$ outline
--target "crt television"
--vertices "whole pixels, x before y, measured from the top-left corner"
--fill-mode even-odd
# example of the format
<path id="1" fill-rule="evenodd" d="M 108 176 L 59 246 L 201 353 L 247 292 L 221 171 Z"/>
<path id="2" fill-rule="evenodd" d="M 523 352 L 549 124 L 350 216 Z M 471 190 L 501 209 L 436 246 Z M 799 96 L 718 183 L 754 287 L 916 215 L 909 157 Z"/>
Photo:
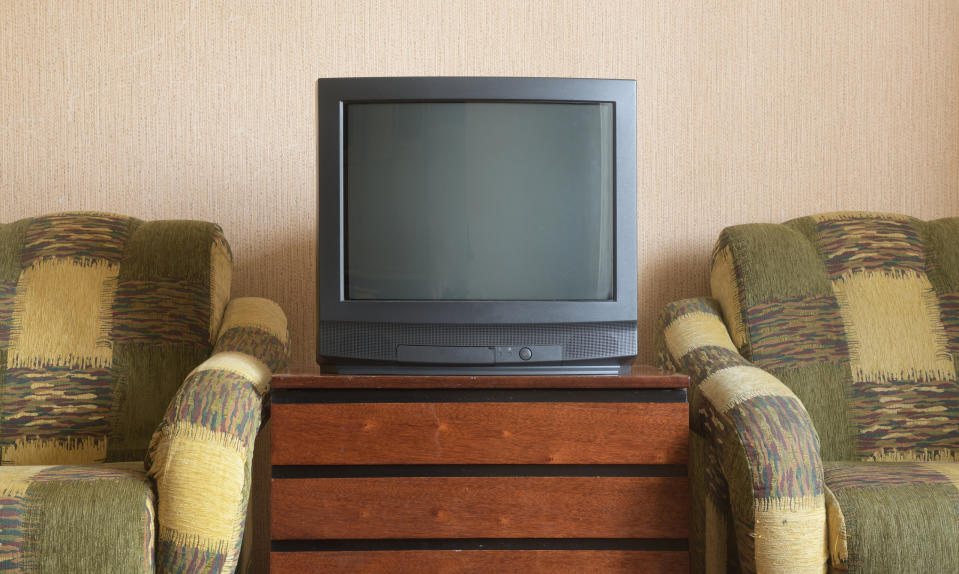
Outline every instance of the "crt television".
<path id="1" fill-rule="evenodd" d="M 339 78 L 318 80 L 318 361 L 343 373 L 411 372 L 476 374 L 553 373 L 617 374 L 625 369 L 625 360 L 636 354 L 636 86 L 633 80 L 535 78 Z"/>

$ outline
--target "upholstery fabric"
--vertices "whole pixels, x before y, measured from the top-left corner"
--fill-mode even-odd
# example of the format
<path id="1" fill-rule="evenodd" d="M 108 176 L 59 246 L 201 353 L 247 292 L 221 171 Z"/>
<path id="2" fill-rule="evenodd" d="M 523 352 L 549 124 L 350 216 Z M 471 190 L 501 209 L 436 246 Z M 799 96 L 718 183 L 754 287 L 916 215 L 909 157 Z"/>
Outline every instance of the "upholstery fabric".
<path id="1" fill-rule="evenodd" d="M 109 214 L 66 213 L 28 219 L 0 226 L 0 415 L 0 464 L 75 464 L 142 459 L 153 433 L 174 393 L 191 370 L 210 355 L 229 292 L 232 257 L 218 225 L 189 221 L 145 221 Z"/>
<path id="2" fill-rule="evenodd" d="M 0 466 L 0 572 L 100 572 L 108 564 L 113 572 L 153 572 L 155 499 L 152 486 L 140 462 L 88 465 L 50 466 Z"/>
<path id="3" fill-rule="evenodd" d="M 243 298 L 230 301 L 216 345 L 217 352 L 190 374 L 172 402 L 151 443 L 147 460 L 148 474 L 156 480 L 159 498 L 159 539 L 156 557 L 162 572 L 233 572 L 238 558 L 249 495 L 253 446 L 260 424 L 262 395 L 268 390 L 272 367 L 278 369 L 284 366 L 288 350 L 286 318 L 276 304 L 264 299 Z"/>
<path id="4" fill-rule="evenodd" d="M 782 225 L 754 224 L 730 227 L 722 232 L 714 254 L 711 281 L 713 294 L 719 301 L 743 356 L 784 381 L 806 405 L 822 440 L 825 460 L 875 460 L 956 461 L 959 451 L 959 387 L 956 374 L 959 357 L 959 217 L 926 222 L 903 216 L 853 213 L 836 213 L 798 219 Z"/>
<path id="5" fill-rule="evenodd" d="M 690 543 L 693 572 L 801 572 L 844 571 L 857 572 L 929 571 L 918 564 L 951 564 L 953 554 L 938 547 L 948 541 L 957 548 L 955 472 L 959 442 L 959 217 L 926 222 L 904 216 L 845 212 L 802 218 L 782 224 L 749 224 L 724 229 L 713 253 L 710 280 L 713 299 L 692 299 L 669 304 L 662 313 L 657 338 L 660 365 L 690 374 L 691 476 L 694 520 Z M 909 549 L 889 550 L 890 537 Z M 834 553 L 827 557 L 826 538 Z"/>
<path id="6" fill-rule="evenodd" d="M 959 463 L 887 463 L 833 462 L 824 464 L 827 502 L 831 572 L 894 574 L 905 572 L 959 572 Z"/>
<path id="7" fill-rule="evenodd" d="M 690 467 L 693 519 L 690 542 L 692 572 L 725 572 L 727 561 L 738 562 L 743 572 L 822 572 L 827 558 L 825 498 L 819 443 L 806 409 L 793 392 L 775 377 L 751 364 L 738 353 L 721 319 L 718 303 L 711 299 L 690 299 L 668 305 L 660 316 L 661 357 L 666 364 L 690 375 Z"/>
<path id="8" fill-rule="evenodd" d="M 230 299 L 232 257 L 219 225 L 194 221 L 146 221 L 104 213 L 62 213 L 0 225 L 0 519 L 0 571 L 34 572 L 47 571 L 128 572 L 232 572 L 237 561 L 249 493 L 252 449 L 272 371 L 285 367 L 289 348 L 286 319 L 274 302 L 252 298 Z M 137 472 L 125 467 L 122 476 L 111 461 L 135 461 Z M 129 537 L 111 534 L 117 529 L 142 535 L 133 546 Z"/>

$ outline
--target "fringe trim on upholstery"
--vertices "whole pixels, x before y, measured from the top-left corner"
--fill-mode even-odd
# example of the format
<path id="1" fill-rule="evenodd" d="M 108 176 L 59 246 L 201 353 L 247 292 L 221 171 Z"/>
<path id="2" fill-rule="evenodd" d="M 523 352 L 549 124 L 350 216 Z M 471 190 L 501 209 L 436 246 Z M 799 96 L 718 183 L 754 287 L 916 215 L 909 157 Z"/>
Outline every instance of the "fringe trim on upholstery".
<path id="1" fill-rule="evenodd" d="M 81 437 L 83 438 L 51 439 L 33 439 L 25 438 L 19 439 L 12 444 L 0 447 L 0 465 L 45 465 L 54 464 L 61 465 L 101 463 L 106 459 L 108 438 L 104 437 Z"/>

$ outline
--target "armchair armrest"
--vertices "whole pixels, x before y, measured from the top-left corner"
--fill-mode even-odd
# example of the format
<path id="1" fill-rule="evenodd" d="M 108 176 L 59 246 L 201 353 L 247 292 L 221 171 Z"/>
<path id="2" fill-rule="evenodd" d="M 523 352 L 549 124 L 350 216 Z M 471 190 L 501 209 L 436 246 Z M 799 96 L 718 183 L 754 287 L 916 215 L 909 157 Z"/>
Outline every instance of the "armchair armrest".
<path id="1" fill-rule="evenodd" d="M 823 469 L 817 436 L 806 409 L 792 391 L 771 374 L 755 366 L 739 354 L 726 329 L 718 303 L 710 298 L 687 299 L 667 305 L 660 317 L 657 339 L 660 349 L 658 355 L 661 365 L 687 373 L 691 378 L 690 401 L 691 440 L 700 444 L 698 453 L 694 447 L 690 470 L 694 485 L 704 517 L 705 562 L 725 562 L 726 539 L 730 528 L 734 528 L 740 566 L 746 572 L 824 572 L 827 555 Z"/>
<path id="2" fill-rule="evenodd" d="M 260 425 L 262 397 L 268 391 L 272 372 L 284 368 L 288 354 L 288 340 L 286 319 L 281 309 L 270 300 L 240 297 L 231 301 L 226 309 L 212 356 L 190 373 L 174 398 L 152 438 L 145 463 L 149 475 L 155 479 L 158 493 L 157 572 L 233 572 L 237 564 L 249 496 L 254 441 Z"/>

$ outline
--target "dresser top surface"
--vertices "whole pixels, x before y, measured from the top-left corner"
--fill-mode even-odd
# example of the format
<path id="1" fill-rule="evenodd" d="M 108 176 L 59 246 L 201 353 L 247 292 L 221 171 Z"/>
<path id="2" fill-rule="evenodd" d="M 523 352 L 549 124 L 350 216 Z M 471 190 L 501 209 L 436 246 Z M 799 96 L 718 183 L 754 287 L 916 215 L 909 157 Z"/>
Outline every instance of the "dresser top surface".
<path id="1" fill-rule="evenodd" d="M 606 388 L 629 389 L 688 389 L 688 376 L 666 372 L 649 365 L 633 365 L 630 373 L 625 375 L 348 375 L 319 373 L 274 375 L 271 386 L 275 389 L 457 389 L 521 389 L 525 388 L 562 389 L 599 389 Z"/>

